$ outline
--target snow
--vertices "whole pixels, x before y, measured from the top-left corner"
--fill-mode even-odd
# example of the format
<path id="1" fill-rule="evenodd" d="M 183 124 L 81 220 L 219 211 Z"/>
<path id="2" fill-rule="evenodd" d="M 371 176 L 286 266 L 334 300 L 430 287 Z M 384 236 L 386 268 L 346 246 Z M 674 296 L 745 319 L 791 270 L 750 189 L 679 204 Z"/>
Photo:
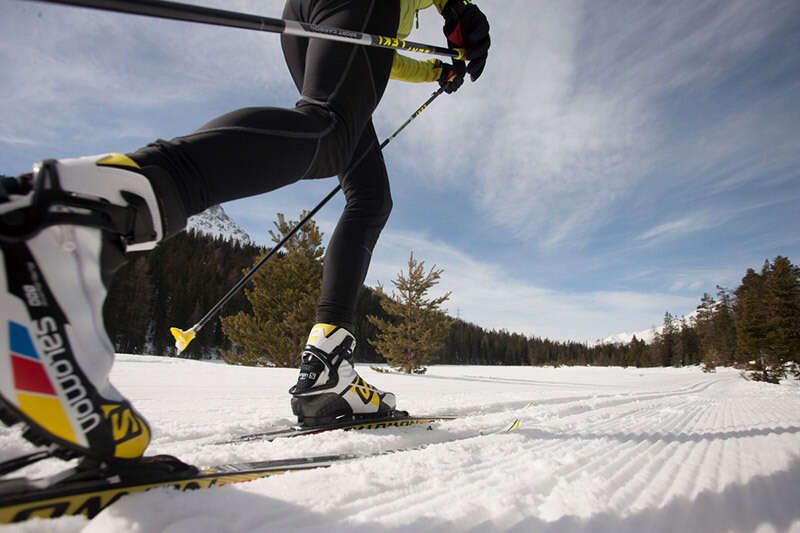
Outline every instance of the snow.
<path id="1" fill-rule="evenodd" d="M 195 231 L 199 233 L 213 237 L 220 237 L 224 240 L 229 241 L 237 241 L 245 245 L 255 243 L 249 234 L 230 218 L 221 206 L 213 206 L 198 214 L 190 217 L 187 222 L 187 231 Z"/>
<path id="2" fill-rule="evenodd" d="M 647 330 L 643 330 L 635 332 L 622 332 L 605 338 L 592 345 L 607 344 L 622 345 L 631 343 L 634 336 L 639 340 L 648 344 L 652 343 L 655 338 L 655 332 L 660 332 L 662 328 L 655 328 L 655 327 Z"/>
<path id="3" fill-rule="evenodd" d="M 543 368 L 518 367 L 434 366 L 423 376 L 383 374 L 359 365 L 359 372 L 370 382 L 397 393 L 401 407 L 417 414 L 459 414 L 462 418 L 437 425 L 432 432 L 421 426 L 365 432 L 336 432 L 281 441 L 215 446 L 211 442 L 292 422 L 287 391 L 296 378 L 296 370 L 235 367 L 223 364 L 155 357 L 119 355 L 111 378 L 151 422 L 155 434 L 150 453 L 170 453 L 200 465 L 340 453 L 364 453 L 435 443 L 425 448 L 358 460 L 315 471 L 302 472 L 189 494 L 163 490 L 125 497 L 92 521 L 70 518 L 3 527 L 0 531 L 108 532 L 329 531 L 483 531 L 612 532 L 674 531 L 699 532 L 800 531 L 800 391 L 797 383 L 776 386 L 745 381 L 732 369 L 704 375 L 699 369 Z M 0 460 L 31 449 L 19 439 L 18 429 L 0 429 Z M 64 464 L 54 460 L 26 469 L 32 476 L 55 472 Z M 518 417 L 522 426 L 515 433 L 468 437 L 507 426 Z"/>
<path id="4" fill-rule="evenodd" d="M 622 332 L 607 337 L 592 344 L 593 345 L 609 344 L 620 345 L 630 344 L 634 336 L 639 340 L 644 342 L 650 345 L 655 339 L 656 333 L 660 334 L 663 330 L 663 325 L 657 327 L 654 326 L 649 329 L 632 332 Z M 682 317 L 674 317 L 678 320 L 683 319 L 692 324 L 696 321 L 698 314 L 698 310 L 696 310 Z"/>

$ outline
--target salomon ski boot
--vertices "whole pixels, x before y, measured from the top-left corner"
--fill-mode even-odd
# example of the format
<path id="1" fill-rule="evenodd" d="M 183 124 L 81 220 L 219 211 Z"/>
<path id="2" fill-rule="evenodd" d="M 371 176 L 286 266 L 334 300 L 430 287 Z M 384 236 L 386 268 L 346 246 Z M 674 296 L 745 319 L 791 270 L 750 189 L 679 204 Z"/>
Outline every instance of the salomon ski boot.
<path id="1" fill-rule="evenodd" d="M 356 343 L 353 335 L 343 328 L 327 324 L 316 324 L 312 329 L 303 353 L 298 382 L 289 391 L 293 396 L 291 403 L 293 412 L 298 418 L 298 424 L 305 426 L 316 426 L 344 420 L 389 418 L 395 415 L 396 400 L 394 394 L 381 391 L 369 384 L 358 375 L 353 365 L 352 356 Z"/>
<path id="2" fill-rule="evenodd" d="M 143 169 L 122 153 L 101 156 L 45 161 L 34 167 L 34 173 L 3 182 L 0 192 L 0 412 L 1 420 L 9 425 L 21 421 L 26 427 L 23 436 L 35 444 L 46 446 L 61 458 L 86 457 L 102 461 L 140 458 L 151 439 L 147 422 L 108 381 L 115 354 L 103 323 L 102 308 L 113 271 L 124 263 L 125 252 L 152 249 L 163 237 L 185 227 L 185 216 L 170 177 L 158 168 Z"/>

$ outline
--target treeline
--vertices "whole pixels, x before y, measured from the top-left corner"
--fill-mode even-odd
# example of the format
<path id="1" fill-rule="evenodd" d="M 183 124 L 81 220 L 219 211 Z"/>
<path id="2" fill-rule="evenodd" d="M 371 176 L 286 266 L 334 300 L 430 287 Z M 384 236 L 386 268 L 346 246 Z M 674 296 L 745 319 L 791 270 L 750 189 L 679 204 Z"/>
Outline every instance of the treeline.
<path id="1" fill-rule="evenodd" d="M 800 312 L 800 269 L 786 257 L 778 256 L 771 261 L 765 261 L 760 272 L 748 269 L 740 285 L 731 293 L 727 288 L 717 287 L 716 298 L 707 293 L 703 295 L 693 320 L 677 319 L 667 312 L 661 331 L 657 333 L 655 340 L 646 350 L 652 362 L 662 366 L 680 366 L 702 363 L 708 371 L 720 365 L 745 367 L 753 379 L 776 383 L 790 374 L 800 378 Z"/>
<path id="2" fill-rule="evenodd" d="M 719 287 L 715 295 L 704 294 L 693 317 L 685 320 L 666 312 L 662 326 L 650 345 L 635 337 L 631 343 L 590 346 L 584 343 L 555 341 L 498 330 L 489 330 L 455 318 L 445 342 L 433 359 L 440 364 L 505 365 L 683 366 L 703 364 L 709 371 L 718 365 L 748 367 L 754 378 L 776 382 L 790 370 L 790 361 L 800 361 L 800 270 L 783 256 L 765 263 L 759 273 L 750 268 L 735 291 Z M 135 256 L 115 277 L 105 309 L 107 328 L 118 352 L 173 355 L 175 351 L 169 327 L 189 328 L 229 289 L 266 249 L 191 233 L 177 236 L 146 255 Z M 384 363 L 370 342 L 379 334 L 367 316 L 386 318 L 377 292 L 365 286 L 359 297 L 355 321 L 357 338 L 356 361 Z M 197 358 L 241 351 L 224 333 L 220 320 L 213 320 L 200 333 L 183 356 Z M 277 284 L 270 282 L 263 294 L 274 303 L 291 307 L 294 298 L 280 293 L 283 289 L 296 295 L 309 288 L 309 279 L 301 286 L 291 286 L 295 276 L 286 276 Z M 222 312 L 222 317 L 254 312 L 251 303 L 240 293 Z M 264 274 L 280 277 L 280 265 L 293 266 L 278 254 Z M 306 326 L 296 326 L 288 343 L 302 346 Z M 321 262 L 320 242 L 313 238 L 315 250 L 308 257 Z M 313 323 L 313 312 L 309 310 L 304 321 Z M 285 230 L 286 222 L 282 220 L 280 230 Z M 255 285 L 243 292 L 253 293 Z"/>
<path id="3" fill-rule="evenodd" d="M 117 352 L 174 355 L 174 340 L 169 331 L 171 326 L 187 329 L 198 321 L 240 278 L 244 269 L 250 267 L 261 249 L 256 246 L 242 244 L 191 232 L 178 235 L 146 254 L 131 254 L 131 260 L 118 271 L 114 277 L 104 309 L 104 318 L 109 335 Z M 185 357 L 200 358 L 214 355 L 220 349 L 230 348 L 230 343 L 224 335 L 219 323 L 216 319 L 205 326 L 185 353 Z M 247 302 L 240 293 L 226 307 L 225 312 L 234 313 L 246 307 Z"/>
<path id="4" fill-rule="evenodd" d="M 247 246 L 195 233 L 182 233 L 146 254 L 133 254 L 131 260 L 115 274 L 104 311 L 107 329 L 117 352 L 175 355 L 174 341 L 169 332 L 171 325 L 185 329 L 196 323 L 267 249 L 255 246 Z M 498 330 L 489 330 L 455 318 L 447 339 L 433 359 L 442 364 L 499 365 L 567 365 L 582 364 L 610 365 L 626 364 L 629 346 L 606 346 L 592 347 L 576 342 L 560 342 Z M 376 291 L 365 286 L 360 293 L 354 322 L 358 340 L 355 355 L 358 362 L 385 363 L 369 341 L 376 338 L 378 331 L 366 316 L 387 318 Z M 199 334 L 182 356 L 192 358 L 214 357 L 240 349 L 225 336 L 220 320 L 212 320 Z M 245 296 L 256 288 L 252 285 L 232 300 L 221 313 L 223 317 L 252 312 L 252 306 Z M 292 265 L 279 254 L 271 260 L 273 277 L 280 264 Z M 273 293 L 280 287 L 269 284 L 271 302 L 277 305 L 282 298 Z M 283 289 L 296 291 L 303 289 L 285 278 Z M 294 343 L 301 344 L 305 339 L 301 332 Z M 270 269 L 265 267 L 264 274 L 270 274 Z"/>

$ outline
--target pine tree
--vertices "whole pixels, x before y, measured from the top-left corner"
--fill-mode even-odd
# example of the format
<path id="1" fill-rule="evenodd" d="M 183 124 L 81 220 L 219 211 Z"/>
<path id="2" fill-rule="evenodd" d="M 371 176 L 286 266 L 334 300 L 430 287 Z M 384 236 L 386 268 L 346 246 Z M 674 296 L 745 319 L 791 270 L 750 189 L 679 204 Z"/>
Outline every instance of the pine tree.
<path id="1" fill-rule="evenodd" d="M 782 376 L 784 365 L 790 362 L 800 360 L 800 268 L 792 264 L 786 257 L 778 256 L 773 261 L 768 271 L 765 282 L 766 296 L 765 294 L 767 331 L 765 340 L 770 358 L 773 374 Z"/>
<path id="2" fill-rule="evenodd" d="M 735 360 L 736 342 L 736 327 L 733 306 L 733 299 L 729 290 L 721 286 L 717 286 L 717 299 L 712 317 L 713 331 L 713 345 L 716 349 L 719 355 L 720 363 L 727 366 L 733 364 Z"/>
<path id="3" fill-rule="evenodd" d="M 695 326 L 699 340 L 701 352 L 705 369 L 712 370 L 719 364 L 718 352 L 715 347 L 714 314 L 716 306 L 716 302 L 710 294 L 704 293 L 700 303 L 697 307 L 697 311 L 695 317 Z"/>
<path id="4" fill-rule="evenodd" d="M 735 290 L 736 300 L 735 312 L 737 325 L 736 340 L 736 354 L 737 360 L 748 365 L 753 379 L 767 381 L 773 381 L 770 375 L 767 344 L 766 340 L 768 328 L 765 295 L 765 279 L 770 263 L 766 262 L 760 275 L 752 269 L 748 269 L 740 286 Z"/>
<path id="5" fill-rule="evenodd" d="M 254 277 L 251 288 L 245 290 L 246 296 L 251 305 L 252 311 L 221 318 L 223 332 L 239 349 L 223 353 L 226 362 L 243 365 L 294 367 L 299 365 L 301 354 L 308 332 L 314 324 L 315 310 L 321 289 L 323 248 L 321 232 L 313 221 L 309 221 L 286 243 L 284 250 L 275 255 Z M 271 239 L 277 244 L 297 222 L 287 220 L 281 212 L 274 224 L 277 232 L 270 230 Z"/>
<path id="6" fill-rule="evenodd" d="M 388 297 L 380 286 L 378 289 L 382 307 L 389 316 L 388 320 L 372 315 L 367 318 L 379 331 L 376 339 L 370 341 L 379 353 L 394 367 L 408 373 L 415 372 L 424 372 L 424 365 L 431 363 L 444 344 L 453 321 L 440 310 L 440 306 L 449 299 L 451 292 L 439 297 L 428 297 L 428 293 L 439 281 L 443 270 L 433 267 L 426 273 L 424 267 L 424 262 L 415 260 L 412 252 L 409 259 L 407 275 L 400 271 L 396 280 L 392 282 L 397 292 Z"/>
<path id="7" fill-rule="evenodd" d="M 151 320 L 154 291 L 154 286 L 146 256 L 139 255 L 132 256 L 129 263 L 120 269 L 114 279 L 103 309 L 106 324 L 109 336 L 117 351 L 129 353 L 140 353 L 144 351 Z"/>
<path id="8" fill-rule="evenodd" d="M 639 339 L 634 335 L 630 344 L 630 355 L 629 353 L 630 363 L 634 366 L 641 367 L 646 365 L 645 355 L 647 346 L 645 342 Z"/>
<path id="9" fill-rule="evenodd" d="M 675 359 L 678 363 L 676 366 L 694 365 L 700 362 L 700 342 L 696 330 L 685 318 L 681 318 L 679 330 L 677 334 L 678 340 L 676 348 L 678 355 Z"/>
<path id="10" fill-rule="evenodd" d="M 660 333 L 657 335 L 658 365 L 663 366 L 680 366 L 680 355 L 677 350 L 678 332 L 675 323 L 675 319 L 669 312 L 665 312 L 663 325 Z"/>
<path id="11" fill-rule="evenodd" d="M 740 285 L 735 291 L 736 300 L 735 309 L 737 328 L 737 360 L 741 362 L 747 362 L 750 357 L 760 354 L 764 350 L 766 334 L 766 311 L 762 299 L 764 291 L 764 280 L 762 276 L 750 268 L 746 273 Z"/>

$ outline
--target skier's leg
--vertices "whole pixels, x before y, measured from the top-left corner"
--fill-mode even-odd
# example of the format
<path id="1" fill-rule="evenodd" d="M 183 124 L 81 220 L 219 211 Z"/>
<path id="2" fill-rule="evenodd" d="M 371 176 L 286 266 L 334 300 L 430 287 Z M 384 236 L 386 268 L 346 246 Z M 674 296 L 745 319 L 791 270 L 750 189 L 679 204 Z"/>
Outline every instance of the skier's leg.
<path id="1" fill-rule="evenodd" d="M 161 141 L 128 156 L 116 155 L 49 162 L 34 174 L 32 190 L 0 200 L 3 291 L 0 342 L 0 417 L 5 422 L 24 421 L 33 431 L 26 433 L 40 443 L 56 444 L 71 451 L 103 459 L 133 458 L 142 454 L 149 440 L 148 426 L 107 381 L 114 354 L 102 320 L 102 305 L 111 272 L 123 262 L 125 251 L 146 249 L 184 226 L 186 217 L 214 204 L 271 190 L 299 179 L 343 174 L 387 81 L 393 55 L 388 51 L 315 41 L 307 44 L 303 96 L 295 109 L 255 108 L 240 110 L 214 120 L 194 134 L 168 142 Z M 398 0 L 349 1 L 345 0 L 289 0 L 291 4 L 306 11 L 311 21 L 388 35 L 395 31 L 399 14 Z"/>
<path id="2" fill-rule="evenodd" d="M 392 202 L 388 177 L 382 154 L 377 150 L 378 140 L 371 122 L 362 135 L 362 139 L 355 153 L 353 168 L 339 178 L 346 198 L 346 206 L 332 235 L 325 255 L 322 290 L 316 318 L 317 322 L 340 325 L 352 330 L 358 294 L 366 277 L 373 249 L 392 209 Z"/>
<path id="3" fill-rule="evenodd" d="M 388 178 L 381 153 L 377 149 L 377 139 L 373 126 L 369 124 L 356 151 L 352 170 L 340 177 L 347 203 L 327 249 L 325 257 L 322 292 L 317 312 L 317 323 L 312 330 L 303 354 L 298 382 L 292 389 L 292 407 L 301 424 L 312 425 L 325 423 L 338 418 L 356 416 L 380 418 L 395 415 L 396 399 L 393 393 L 379 390 L 362 379 L 355 370 L 352 356 L 356 343 L 352 323 L 358 294 L 366 275 L 373 248 L 392 208 Z"/>
<path id="4" fill-rule="evenodd" d="M 351 68 L 366 75 L 346 77 L 333 84 L 326 72 L 331 66 L 324 58 L 325 43 L 284 37 L 284 51 L 294 79 L 307 104 L 324 99 L 326 105 L 353 127 L 344 130 L 345 139 L 359 139 L 344 171 L 338 172 L 347 204 L 326 251 L 322 292 L 317 312 L 317 323 L 312 329 L 303 353 L 298 383 L 291 389 L 293 410 L 301 424 L 313 425 L 344 417 L 386 417 L 395 413 L 396 400 L 393 394 L 381 391 L 364 381 L 354 369 L 352 355 L 356 344 L 352 325 L 357 296 L 366 275 L 372 250 L 391 209 L 388 178 L 370 117 L 385 88 L 390 67 L 380 50 L 359 49 L 351 58 Z M 326 13 L 311 2 L 289 1 L 285 18 L 311 21 L 320 24 L 337 25 L 313 16 Z M 379 18 L 385 19 L 398 13 L 396 2 L 388 1 L 377 7 L 385 9 Z M 385 28 L 378 24 L 371 32 L 394 31 L 397 21 L 393 21 Z M 312 170 L 312 177 L 319 173 Z"/>
<path id="5" fill-rule="evenodd" d="M 301 98 L 293 109 L 261 107 L 241 109 L 214 119 L 194 133 L 168 141 L 158 141 L 132 154 L 132 158 L 142 166 L 162 168 L 174 179 L 189 216 L 212 205 L 270 191 L 301 179 L 328 177 L 344 173 L 387 83 L 394 52 L 330 41 L 283 37 L 282 42 L 289 69 L 301 92 Z M 396 31 L 399 17 L 399 0 L 288 0 L 284 14 L 287 18 L 359 31 L 364 31 L 391 35 Z"/>

